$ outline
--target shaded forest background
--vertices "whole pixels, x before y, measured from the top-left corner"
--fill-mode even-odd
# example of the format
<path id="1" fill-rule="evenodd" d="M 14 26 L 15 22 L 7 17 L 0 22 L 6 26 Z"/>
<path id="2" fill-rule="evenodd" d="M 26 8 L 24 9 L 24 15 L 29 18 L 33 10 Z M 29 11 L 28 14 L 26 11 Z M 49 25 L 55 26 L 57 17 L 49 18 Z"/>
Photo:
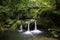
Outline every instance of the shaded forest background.
<path id="1" fill-rule="evenodd" d="M 20 25 L 21 24 L 21 20 L 22 22 L 26 29 L 27 27 L 27 26 L 25 22 L 26 19 L 35 19 L 39 22 L 36 23 L 38 23 L 38 27 L 44 29 L 48 29 L 46 30 L 50 32 L 48 33 L 50 33 L 55 37 L 60 37 L 60 33 L 59 35 L 60 31 L 60 0 L 0 0 L 0 31 L 10 30 L 11 31 L 16 31 Z M 31 25 L 32 27 L 34 26 L 32 25 Z M 32 22 L 31 24 L 33 24 Z"/>

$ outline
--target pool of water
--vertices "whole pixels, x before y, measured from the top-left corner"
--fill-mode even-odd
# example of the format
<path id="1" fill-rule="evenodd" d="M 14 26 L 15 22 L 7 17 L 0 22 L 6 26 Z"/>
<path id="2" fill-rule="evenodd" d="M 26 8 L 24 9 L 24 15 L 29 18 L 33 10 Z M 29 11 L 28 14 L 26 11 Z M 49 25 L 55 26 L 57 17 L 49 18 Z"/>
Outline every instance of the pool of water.
<path id="1" fill-rule="evenodd" d="M 32 35 L 34 36 L 28 35 L 23 35 L 22 33 L 16 32 L 6 31 L 2 31 L 4 32 L 0 32 L 0 40 L 57 40 L 57 39 L 50 37 L 43 36 L 45 35 L 43 33 L 38 35 Z"/>

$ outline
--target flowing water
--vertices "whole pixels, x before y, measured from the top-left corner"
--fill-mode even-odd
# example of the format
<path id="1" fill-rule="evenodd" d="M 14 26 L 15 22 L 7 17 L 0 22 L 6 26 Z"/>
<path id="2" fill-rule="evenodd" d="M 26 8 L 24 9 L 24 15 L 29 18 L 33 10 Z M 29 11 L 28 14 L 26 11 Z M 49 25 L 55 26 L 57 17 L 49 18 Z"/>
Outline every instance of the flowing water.
<path id="1" fill-rule="evenodd" d="M 43 32 L 37 29 L 37 21 L 35 19 L 35 23 L 34 21 L 35 25 L 35 26 L 34 30 L 30 31 L 34 34 L 39 34 Z"/>
<path id="2" fill-rule="evenodd" d="M 35 19 L 35 30 L 37 30 L 37 21 Z"/>
<path id="3" fill-rule="evenodd" d="M 17 31 L 22 32 L 23 32 L 22 34 L 27 35 L 32 35 L 33 37 L 33 34 L 41 34 L 43 32 L 37 29 L 37 21 L 35 19 L 35 23 L 34 21 L 35 25 L 34 30 L 30 31 L 30 22 L 28 20 L 28 30 L 25 32 L 24 33 L 22 28 L 22 24 L 20 27 L 20 30 Z"/>
<path id="4" fill-rule="evenodd" d="M 29 27 L 30 27 L 30 23 L 28 21 L 28 29 L 25 33 L 24 31 L 23 34 L 28 35 L 32 35 L 32 34 Z"/>
<path id="5" fill-rule="evenodd" d="M 22 32 L 23 32 L 22 24 L 21 23 L 19 30 L 17 31 Z"/>

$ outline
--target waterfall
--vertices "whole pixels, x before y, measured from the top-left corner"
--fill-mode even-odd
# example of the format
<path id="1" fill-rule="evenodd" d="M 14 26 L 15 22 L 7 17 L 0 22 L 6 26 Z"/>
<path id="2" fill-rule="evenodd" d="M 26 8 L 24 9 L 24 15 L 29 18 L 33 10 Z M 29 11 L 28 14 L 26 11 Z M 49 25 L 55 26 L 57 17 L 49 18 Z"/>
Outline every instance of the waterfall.
<path id="1" fill-rule="evenodd" d="M 35 30 L 37 30 L 37 21 L 35 19 Z"/>
<path id="2" fill-rule="evenodd" d="M 20 30 L 23 30 L 22 25 L 21 23 L 20 28 Z"/>
<path id="3" fill-rule="evenodd" d="M 29 29 L 30 23 L 28 21 L 28 31 L 30 31 L 30 27 Z"/>
<path id="4" fill-rule="evenodd" d="M 35 25 L 34 30 L 30 31 L 34 34 L 39 34 L 43 32 L 39 30 L 37 28 L 37 21 L 36 19 L 34 23 Z"/>
<path id="5" fill-rule="evenodd" d="M 43 32 L 37 29 L 37 20 L 35 20 L 33 21 L 35 25 L 34 28 L 35 29 L 30 31 L 30 25 L 31 21 L 30 20 L 26 22 L 27 24 L 27 31 L 23 32 L 23 29 L 22 27 L 23 27 L 21 23 L 20 28 L 21 29 L 17 31 L 22 32 L 24 33 L 22 34 L 27 35 L 39 34 Z"/>
<path id="6" fill-rule="evenodd" d="M 30 27 L 30 22 L 28 20 L 28 29 L 25 33 L 24 31 L 23 34 L 28 35 L 32 35 L 32 34 L 29 27 Z"/>
<path id="7" fill-rule="evenodd" d="M 22 32 L 23 32 L 22 24 L 21 23 L 19 30 L 17 31 Z"/>

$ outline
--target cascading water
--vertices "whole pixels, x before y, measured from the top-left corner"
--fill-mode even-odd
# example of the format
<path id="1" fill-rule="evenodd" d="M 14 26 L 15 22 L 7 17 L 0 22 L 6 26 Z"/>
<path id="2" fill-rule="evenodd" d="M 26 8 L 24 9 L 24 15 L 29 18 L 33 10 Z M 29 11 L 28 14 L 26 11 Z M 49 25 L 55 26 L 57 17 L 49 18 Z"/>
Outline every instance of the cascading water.
<path id="1" fill-rule="evenodd" d="M 22 24 L 21 23 L 19 30 L 17 31 L 22 32 L 23 32 Z"/>
<path id="2" fill-rule="evenodd" d="M 35 26 L 34 30 L 30 31 L 34 34 L 39 34 L 43 32 L 37 29 L 37 21 L 35 19 L 35 23 L 34 21 L 35 25 Z"/>
<path id="3" fill-rule="evenodd" d="M 35 30 L 37 30 L 37 21 L 35 21 Z"/>
<path id="4" fill-rule="evenodd" d="M 32 34 L 29 27 L 30 25 L 29 21 L 28 24 L 28 29 L 25 33 L 24 31 L 23 34 L 28 35 L 32 35 Z"/>
<path id="5" fill-rule="evenodd" d="M 36 23 L 35 24 L 34 30 L 30 31 L 30 27 L 29 29 L 30 25 L 30 22 L 32 21 L 28 21 L 26 22 L 28 25 L 28 30 L 24 32 L 23 32 L 22 23 L 20 26 L 20 30 L 17 31 L 22 32 L 24 33 L 22 34 L 27 35 L 32 35 L 33 37 L 33 34 L 39 34 L 43 32 L 37 29 L 37 20 L 36 20 L 32 22 Z"/>
<path id="6" fill-rule="evenodd" d="M 30 27 L 29 29 L 30 23 L 28 21 L 28 31 L 30 31 Z"/>

